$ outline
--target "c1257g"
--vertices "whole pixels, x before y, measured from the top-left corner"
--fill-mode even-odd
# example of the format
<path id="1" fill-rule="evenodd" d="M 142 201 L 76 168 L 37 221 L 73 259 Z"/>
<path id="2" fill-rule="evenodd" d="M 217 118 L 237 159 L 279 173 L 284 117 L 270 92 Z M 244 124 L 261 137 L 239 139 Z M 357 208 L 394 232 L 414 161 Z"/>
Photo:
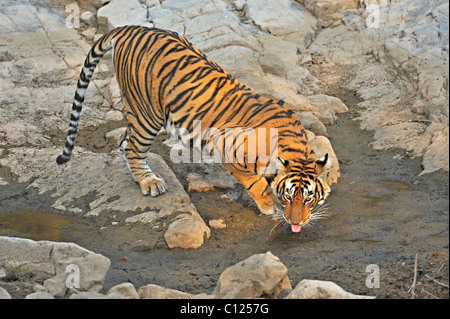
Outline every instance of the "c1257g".
<path id="1" fill-rule="evenodd" d="M 225 313 L 232 314 L 230 313 L 237 314 L 237 313 L 244 314 L 255 314 L 257 313 L 266 314 L 270 311 L 269 310 L 268 304 L 263 304 L 253 303 L 255 304 L 247 303 L 241 303 L 237 304 L 226 304 L 224 308 Z"/>

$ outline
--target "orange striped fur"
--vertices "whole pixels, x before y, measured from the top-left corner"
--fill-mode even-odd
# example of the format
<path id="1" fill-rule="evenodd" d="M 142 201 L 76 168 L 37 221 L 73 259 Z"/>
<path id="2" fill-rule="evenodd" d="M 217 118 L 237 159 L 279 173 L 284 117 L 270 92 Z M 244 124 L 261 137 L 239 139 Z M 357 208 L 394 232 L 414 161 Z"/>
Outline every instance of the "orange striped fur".
<path id="1" fill-rule="evenodd" d="M 213 127 L 221 131 L 224 152 L 221 156 L 225 166 L 230 172 L 249 192 L 262 212 L 273 216 L 286 225 L 297 225 L 296 230 L 311 220 L 311 210 L 317 203 L 321 204 L 331 190 L 321 176 L 327 164 L 327 156 L 318 161 L 306 137 L 305 130 L 294 113 L 285 102 L 264 97 L 255 93 L 208 58 L 183 37 L 174 32 L 160 29 L 135 26 L 126 26 L 118 28 L 103 36 L 91 49 L 86 59 L 78 81 L 66 143 L 63 153 L 57 159 L 58 165 L 66 162 L 71 158 L 85 91 L 97 64 L 108 50 L 113 49 L 113 61 L 118 82 L 123 95 L 128 126 L 120 138 L 120 149 L 126 164 L 145 195 L 157 196 L 166 192 L 167 187 L 161 176 L 153 172 L 147 163 L 147 153 L 155 137 L 163 126 L 169 132 L 182 128 L 188 131 L 191 139 L 208 139 L 205 129 Z M 236 143 L 236 136 L 226 136 L 226 130 L 235 128 L 257 130 L 256 143 L 266 141 L 266 154 L 277 151 L 276 170 L 268 171 L 269 163 L 258 160 L 249 162 L 249 147 L 256 147 L 246 135 L 241 143 Z M 225 161 L 225 142 L 228 137 L 234 140 L 232 146 L 234 154 L 241 154 L 245 161 Z M 277 130 L 277 150 L 269 149 L 270 140 L 274 137 L 269 134 L 271 128 Z M 196 133 L 194 126 L 195 121 L 201 121 L 201 131 Z M 266 129 L 262 134 L 260 128 Z"/>

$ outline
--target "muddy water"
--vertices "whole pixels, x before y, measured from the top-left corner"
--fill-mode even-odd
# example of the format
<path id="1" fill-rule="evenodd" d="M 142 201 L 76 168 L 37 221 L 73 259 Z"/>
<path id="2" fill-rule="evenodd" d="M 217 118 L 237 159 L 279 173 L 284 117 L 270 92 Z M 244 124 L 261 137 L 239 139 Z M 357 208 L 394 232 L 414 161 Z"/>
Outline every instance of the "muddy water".
<path id="1" fill-rule="evenodd" d="M 169 250 L 162 239 L 164 227 L 157 229 L 143 225 L 127 225 L 122 222 L 127 216 L 115 216 L 120 225 L 113 226 L 107 216 L 94 219 L 56 214 L 50 208 L 53 200 L 35 194 L 24 185 L 12 183 L 0 188 L 0 235 L 18 236 L 41 240 L 71 241 L 110 258 L 112 262 L 105 284 L 105 290 L 118 283 L 130 281 L 137 287 L 151 283 L 192 293 L 212 292 L 222 270 L 256 253 L 270 251 L 286 264 L 293 287 L 302 279 L 332 280 L 352 293 L 373 295 L 383 298 L 409 298 L 408 290 L 413 280 L 414 254 L 419 253 L 418 297 L 448 297 L 448 289 L 427 279 L 426 275 L 448 284 L 448 176 L 446 172 L 438 172 L 420 177 L 420 159 L 410 159 L 402 150 L 376 151 L 371 148 L 372 134 L 359 130 L 354 96 L 340 96 L 352 111 L 343 116 L 333 125 L 327 127 L 330 140 L 340 161 L 342 177 L 340 183 L 333 186 L 328 200 L 332 219 L 318 222 L 313 227 L 305 228 L 298 234 L 280 234 L 272 241 L 266 240 L 274 223 L 266 217 L 258 215 L 255 205 L 242 197 L 243 188 L 239 186 L 233 190 L 189 194 L 206 223 L 211 219 L 223 218 L 228 226 L 224 229 L 212 230 L 212 237 L 198 250 Z M 182 183 L 189 172 L 204 173 L 202 165 L 174 165 L 169 160 L 169 150 L 160 142 L 165 138 L 160 136 L 151 150 L 164 157 Z M 370 265 L 379 269 L 379 288 L 366 286 L 366 279 L 370 273 L 365 270 Z"/>

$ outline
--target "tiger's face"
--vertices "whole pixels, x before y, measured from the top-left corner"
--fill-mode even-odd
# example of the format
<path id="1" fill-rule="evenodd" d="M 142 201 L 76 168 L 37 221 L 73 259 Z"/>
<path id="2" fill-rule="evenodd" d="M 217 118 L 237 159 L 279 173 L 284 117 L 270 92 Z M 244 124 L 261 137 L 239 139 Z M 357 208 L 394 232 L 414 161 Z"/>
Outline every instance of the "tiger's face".
<path id="1" fill-rule="evenodd" d="M 276 193 L 283 207 L 283 212 L 277 212 L 275 218 L 283 225 L 290 228 L 292 232 L 297 233 L 301 230 L 301 227 L 307 224 L 312 220 L 323 218 L 325 214 L 323 204 L 330 191 L 330 186 L 322 179 L 328 165 L 328 154 L 321 159 L 311 163 L 298 162 L 279 159 L 278 174 L 272 184 L 272 188 Z"/>

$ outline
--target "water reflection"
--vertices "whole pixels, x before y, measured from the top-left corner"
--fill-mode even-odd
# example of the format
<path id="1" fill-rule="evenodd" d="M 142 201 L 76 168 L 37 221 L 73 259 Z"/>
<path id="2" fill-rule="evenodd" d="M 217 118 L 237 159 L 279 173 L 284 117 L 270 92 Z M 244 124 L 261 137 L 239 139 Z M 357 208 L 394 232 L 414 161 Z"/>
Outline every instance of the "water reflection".
<path id="1" fill-rule="evenodd" d="M 35 240 L 66 241 L 62 231 L 70 226 L 69 217 L 60 214 L 52 213 L 47 213 L 39 211 L 21 211 L 23 212 L 5 213 L 0 213 L 0 235 L 14 236 L 18 236 Z"/>

